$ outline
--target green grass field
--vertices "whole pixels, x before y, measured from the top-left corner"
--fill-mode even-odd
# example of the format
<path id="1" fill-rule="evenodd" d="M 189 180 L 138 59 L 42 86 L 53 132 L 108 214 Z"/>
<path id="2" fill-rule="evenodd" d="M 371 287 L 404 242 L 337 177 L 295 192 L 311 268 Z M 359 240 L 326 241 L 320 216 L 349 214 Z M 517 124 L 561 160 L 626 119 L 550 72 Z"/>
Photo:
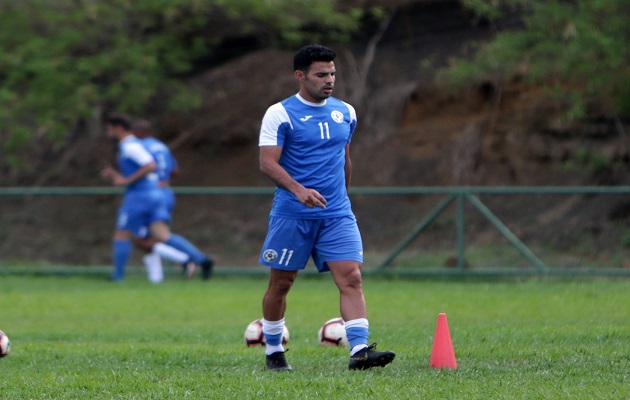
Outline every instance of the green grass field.
<path id="1" fill-rule="evenodd" d="M 298 279 L 290 295 L 287 322 L 291 337 L 287 356 L 294 369 L 291 373 L 272 373 L 265 371 L 263 349 L 245 347 L 243 336 L 247 324 L 260 316 L 260 301 L 267 284 L 264 278 L 220 277 L 208 282 L 182 280 L 171 275 L 164 284 L 151 285 L 138 276 L 118 285 L 96 277 L 34 277 L 5 275 L 0 277 L 0 328 L 11 337 L 11 354 L 0 360 L 0 399 L 432 399 L 630 399 L 630 281 L 603 280 L 551 281 L 534 280 L 506 281 L 386 280 L 368 277 L 364 284 L 368 303 L 372 342 L 398 353 L 394 363 L 384 368 L 367 371 L 348 371 L 348 350 L 322 347 L 317 343 L 317 330 L 323 321 L 338 316 L 338 293 L 329 276 Z M 437 370 L 428 367 L 437 316 L 441 311 L 446 313 L 459 367 L 455 370 Z"/>

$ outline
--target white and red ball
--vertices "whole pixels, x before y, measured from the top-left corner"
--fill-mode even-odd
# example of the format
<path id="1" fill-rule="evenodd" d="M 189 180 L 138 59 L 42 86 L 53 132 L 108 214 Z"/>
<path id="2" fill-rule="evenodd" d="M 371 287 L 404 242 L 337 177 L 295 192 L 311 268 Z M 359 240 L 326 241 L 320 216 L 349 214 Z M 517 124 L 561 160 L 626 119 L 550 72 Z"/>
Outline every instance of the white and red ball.
<path id="1" fill-rule="evenodd" d="M 349 347 L 349 343 L 347 337 L 345 327 L 345 321 L 341 318 L 335 318 L 327 321 L 319 328 L 318 335 L 319 341 L 321 345 L 330 346 Z"/>
<path id="2" fill-rule="evenodd" d="M 265 346 L 266 344 L 265 338 L 263 334 L 263 330 L 262 319 L 256 319 L 249 324 L 246 329 L 245 334 L 245 342 L 248 347 Z M 289 343 L 289 332 L 286 326 L 285 326 L 283 331 L 282 340 L 283 345 Z"/>
<path id="3" fill-rule="evenodd" d="M 10 351 L 10 341 L 8 337 L 4 332 L 0 330 L 0 358 L 4 357 L 8 355 Z"/>

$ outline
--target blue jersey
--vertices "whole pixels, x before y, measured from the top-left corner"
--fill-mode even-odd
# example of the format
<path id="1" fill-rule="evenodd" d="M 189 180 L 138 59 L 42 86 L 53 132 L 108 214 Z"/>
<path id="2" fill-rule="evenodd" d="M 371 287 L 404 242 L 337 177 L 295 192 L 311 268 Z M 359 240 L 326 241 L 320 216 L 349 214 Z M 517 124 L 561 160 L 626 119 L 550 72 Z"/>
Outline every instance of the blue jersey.
<path id="1" fill-rule="evenodd" d="M 297 94 L 271 106 L 263 118 L 259 142 L 259 146 L 279 146 L 283 148 L 279 163 L 291 177 L 307 188 L 316 189 L 327 201 L 326 209 L 305 207 L 292 193 L 280 187 L 276 187 L 271 215 L 286 218 L 315 219 L 332 218 L 353 215 L 347 192 L 345 178 L 345 148 L 350 142 L 357 123 L 356 112 L 352 106 L 338 99 L 331 97 L 321 104 L 308 102 Z"/>
<path id="2" fill-rule="evenodd" d="M 177 167 L 177 163 L 170 150 L 163 142 L 153 137 L 146 137 L 148 138 L 141 139 L 142 143 L 147 150 L 153 157 L 157 165 L 157 168 L 156 172 L 160 181 L 169 181 L 172 171 Z"/>
<path id="3" fill-rule="evenodd" d="M 128 177 L 150 162 L 154 161 L 153 158 L 145 148 L 140 140 L 134 136 L 128 136 L 119 143 L 118 152 L 118 165 L 122 175 Z M 134 182 L 127 186 L 127 191 L 151 189 L 158 187 L 158 177 L 156 173 L 152 172 L 142 178 Z"/>
<path id="4" fill-rule="evenodd" d="M 128 230 L 139 236 L 142 227 L 150 226 L 154 221 L 163 221 L 168 222 L 170 218 L 162 190 L 158 187 L 158 175 L 153 171 L 127 186 L 125 195 L 118 212 L 116 228 L 120 230 Z M 118 152 L 118 165 L 122 175 L 126 177 L 130 176 L 144 166 L 154 161 L 153 157 L 144 147 L 141 140 L 133 136 L 128 136 L 119 143 Z"/>

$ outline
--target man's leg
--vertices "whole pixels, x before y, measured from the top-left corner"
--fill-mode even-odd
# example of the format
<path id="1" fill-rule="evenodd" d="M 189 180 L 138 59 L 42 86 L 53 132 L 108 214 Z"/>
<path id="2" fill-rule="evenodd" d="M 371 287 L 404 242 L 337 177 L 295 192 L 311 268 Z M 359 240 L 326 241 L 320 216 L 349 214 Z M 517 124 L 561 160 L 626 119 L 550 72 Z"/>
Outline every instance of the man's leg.
<path id="1" fill-rule="evenodd" d="M 361 263 L 354 261 L 327 262 L 340 293 L 340 307 L 341 315 L 345 322 L 347 336 L 351 350 L 350 369 L 367 369 L 378 366 L 385 366 L 393 361 L 395 355 L 392 351 L 379 352 L 375 351 L 375 345 L 368 346 L 369 334 L 369 323 L 367 317 L 367 308 L 363 292 L 361 272 Z"/>
<path id="2" fill-rule="evenodd" d="M 367 309 L 362 287 L 361 264 L 356 261 L 340 261 L 336 262 L 327 262 L 340 293 L 340 309 L 341 315 L 346 323 L 346 329 L 351 350 L 351 356 L 362 349 L 368 347 L 369 334 L 367 316 Z"/>
<path id="3" fill-rule="evenodd" d="M 152 253 L 156 254 L 168 260 L 177 264 L 183 264 L 187 262 L 190 258 L 187 254 L 163 243 L 159 242 L 152 245 Z"/>
<path id="4" fill-rule="evenodd" d="M 127 264 L 130 257 L 132 248 L 131 241 L 131 232 L 124 230 L 115 230 L 113 237 L 113 259 L 114 269 L 112 275 L 112 281 L 120 281 L 124 279 Z"/>
<path id="5" fill-rule="evenodd" d="M 285 324 L 284 316 L 286 308 L 286 297 L 290 290 L 297 276 L 297 271 L 287 271 L 271 268 L 268 288 L 263 298 L 262 306 L 263 310 L 263 334 L 265 335 L 266 347 L 265 348 L 267 368 L 273 371 L 282 371 L 291 369 L 284 355 L 285 350 L 282 344 L 282 335 L 284 330 Z"/>
<path id="6" fill-rule="evenodd" d="M 207 279 L 210 277 L 214 263 L 213 259 L 206 255 L 195 246 L 182 236 L 172 233 L 166 223 L 162 221 L 157 221 L 152 223 L 150 229 L 152 237 L 156 240 L 183 252 L 187 254 L 193 261 L 202 266 L 202 278 Z"/>
<path id="7" fill-rule="evenodd" d="M 133 244 L 145 253 L 142 258 L 144 264 L 148 275 L 148 280 L 153 283 L 157 283 L 163 281 L 163 273 L 161 260 L 159 256 L 152 253 L 151 249 L 152 249 L 154 242 L 149 236 L 148 227 L 143 227 L 138 231 L 133 239 Z"/>
<path id="8" fill-rule="evenodd" d="M 145 265 L 147 272 L 148 276 L 148 280 L 153 283 L 161 283 L 164 279 L 163 269 L 161 259 L 159 255 L 154 253 L 150 253 L 143 256 L 143 261 Z"/>

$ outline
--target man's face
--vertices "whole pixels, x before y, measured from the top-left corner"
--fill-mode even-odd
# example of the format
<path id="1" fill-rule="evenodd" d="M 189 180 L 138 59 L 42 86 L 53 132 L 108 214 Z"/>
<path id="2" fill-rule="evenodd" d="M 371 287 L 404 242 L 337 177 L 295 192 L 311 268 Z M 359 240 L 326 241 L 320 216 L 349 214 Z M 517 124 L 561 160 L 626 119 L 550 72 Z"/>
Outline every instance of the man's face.
<path id="1" fill-rule="evenodd" d="M 106 126 L 106 136 L 109 138 L 114 139 L 112 138 L 117 138 L 116 133 L 116 129 L 114 125 L 108 124 Z"/>
<path id="2" fill-rule="evenodd" d="M 300 95 L 308 101 L 319 103 L 331 96 L 335 81 L 335 66 L 333 61 L 327 62 L 317 61 L 311 64 L 310 68 L 307 72 L 301 71 L 295 71 L 295 75 L 300 83 Z"/>
<path id="3" fill-rule="evenodd" d="M 106 136 L 111 139 L 116 141 L 121 140 L 122 136 L 122 133 L 125 131 L 119 126 L 110 124 L 106 124 Z"/>

